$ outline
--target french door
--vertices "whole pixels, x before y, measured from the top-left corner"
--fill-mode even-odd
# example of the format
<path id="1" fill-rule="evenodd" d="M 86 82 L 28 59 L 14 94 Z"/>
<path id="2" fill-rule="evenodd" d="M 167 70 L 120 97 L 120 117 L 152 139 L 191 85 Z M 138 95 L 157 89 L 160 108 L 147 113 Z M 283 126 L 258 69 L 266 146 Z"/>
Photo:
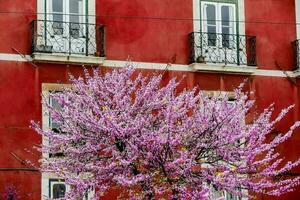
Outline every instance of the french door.
<path id="1" fill-rule="evenodd" d="M 202 47 L 202 55 L 209 58 L 210 61 L 218 63 L 236 63 L 237 55 L 237 46 L 236 25 L 236 21 L 235 4 L 220 3 L 210 2 L 202 2 L 201 5 L 202 13 L 202 35 L 201 39 Z"/>
<path id="2" fill-rule="evenodd" d="M 85 0 L 48 0 L 47 7 L 47 16 L 46 27 L 47 33 L 46 38 L 48 46 L 50 44 L 52 48 L 52 52 L 62 53 L 77 54 L 84 54 L 86 51 L 86 43 L 87 37 L 86 37 L 85 14 Z"/>

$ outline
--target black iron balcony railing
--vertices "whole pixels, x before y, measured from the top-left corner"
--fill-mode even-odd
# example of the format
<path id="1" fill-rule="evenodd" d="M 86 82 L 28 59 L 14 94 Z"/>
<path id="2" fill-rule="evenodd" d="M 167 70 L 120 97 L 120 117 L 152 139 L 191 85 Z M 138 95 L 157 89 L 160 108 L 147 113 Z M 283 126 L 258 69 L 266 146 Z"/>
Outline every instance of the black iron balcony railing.
<path id="1" fill-rule="evenodd" d="M 80 55 L 90 56 L 105 57 L 105 30 L 103 25 L 99 26 L 94 24 L 80 23 L 69 22 L 53 21 L 40 20 L 36 20 L 31 22 L 32 40 L 32 45 L 31 47 L 32 53 L 59 53 L 71 55 L 77 54 Z"/>
<path id="2" fill-rule="evenodd" d="M 294 53 L 294 61 L 295 65 L 294 66 L 294 70 L 300 69 L 299 66 L 300 68 L 300 40 L 294 40 L 296 41 L 292 42 Z"/>
<path id="3" fill-rule="evenodd" d="M 256 66 L 256 37 L 254 36 L 239 35 L 233 34 L 221 34 L 215 33 L 197 32 L 193 32 L 189 34 L 190 50 L 190 63 L 221 63 L 228 64 L 241 65 Z"/>

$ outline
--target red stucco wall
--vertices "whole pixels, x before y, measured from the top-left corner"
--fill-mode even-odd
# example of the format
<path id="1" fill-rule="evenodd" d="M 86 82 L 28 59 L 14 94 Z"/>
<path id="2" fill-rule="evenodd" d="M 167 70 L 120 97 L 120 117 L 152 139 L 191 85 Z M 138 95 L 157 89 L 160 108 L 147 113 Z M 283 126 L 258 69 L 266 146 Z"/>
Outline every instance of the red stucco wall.
<path id="1" fill-rule="evenodd" d="M 283 69 L 287 70 L 291 70 L 294 64 L 293 62 L 293 58 L 291 42 L 296 39 L 295 12 L 295 0 L 249 0 L 245 0 L 246 34 L 253 35 L 257 36 L 257 59 L 259 67 L 263 69 L 278 69 L 275 64 L 276 61 Z"/>
<path id="2" fill-rule="evenodd" d="M 125 60 L 129 57 L 134 61 L 188 64 L 189 55 L 187 35 L 193 30 L 192 0 L 96 0 L 97 23 L 106 25 L 106 40 L 107 59 L 118 60 Z M 37 64 L 38 69 L 26 62 L 0 61 L 0 148 L 1 152 L 0 161 L 0 168 L 20 168 L 25 167 L 11 155 L 12 152 L 22 158 L 37 163 L 40 155 L 31 147 L 41 142 L 41 137 L 29 128 L 30 120 L 41 121 L 41 99 L 40 95 L 42 83 L 65 83 L 69 72 L 76 74 L 81 74 L 81 67 L 52 64 Z M 257 52 L 258 68 L 279 70 L 276 61 L 280 67 L 290 70 L 294 67 L 291 43 L 296 37 L 294 0 L 245 0 L 246 34 L 257 36 Z M 164 75 L 166 80 L 172 77 L 187 75 L 180 87 L 189 87 L 198 86 L 204 90 L 224 90 L 231 91 L 247 78 L 246 89 L 254 91 L 254 96 L 257 101 L 257 111 L 260 111 L 274 101 L 277 114 L 280 109 L 294 103 L 296 108 L 278 126 L 278 130 L 283 131 L 295 121 L 300 119 L 299 101 L 300 97 L 299 87 L 300 83 L 298 79 L 295 86 L 286 77 L 274 77 L 260 76 L 252 77 L 236 75 L 225 75 L 208 73 L 169 71 Z M 0 53 L 7 53 L 16 54 L 12 47 L 24 54 L 30 54 L 30 21 L 36 18 L 36 0 L 10 0 L 0 1 Z M 9 172 L 0 170 L 0 196 L 5 186 L 13 184 L 19 189 L 23 199 L 34 200 L 40 199 L 41 193 L 41 178 L 38 172 Z M 285 158 L 294 159 L 300 155 L 300 149 L 296 147 L 300 140 L 299 129 L 292 139 L 286 142 L 279 150 L 285 153 Z M 296 199 L 300 194 L 300 187 L 298 190 L 278 199 Z M 112 199 L 116 192 L 112 191 L 106 199 Z M 31 153 L 25 150 L 31 148 Z M 295 172 L 300 172 L 298 168 Z"/>

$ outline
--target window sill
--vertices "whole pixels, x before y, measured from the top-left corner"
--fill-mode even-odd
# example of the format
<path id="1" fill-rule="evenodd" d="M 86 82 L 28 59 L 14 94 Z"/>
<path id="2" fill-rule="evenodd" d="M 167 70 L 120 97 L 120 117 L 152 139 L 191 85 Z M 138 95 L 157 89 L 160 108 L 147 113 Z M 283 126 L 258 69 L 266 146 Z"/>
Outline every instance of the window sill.
<path id="1" fill-rule="evenodd" d="M 250 75 L 254 74 L 257 68 L 256 66 L 250 66 L 240 65 L 242 66 L 234 65 L 215 64 L 206 63 L 208 64 L 196 63 L 194 63 L 189 66 L 193 69 L 193 71 L 205 72 L 212 73 L 232 74 Z"/>
<path id="2" fill-rule="evenodd" d="M 71 55 L 61 54 L 41 53 L 33 53 L 32 56 L 32 60 L 33 62 L 48 63 L 70 64 L 74 64 L 81 65 L 85 64 L 92 65 L 102 65 L 105 59 L 105 57 L 88 56 L 78 55 Z"/>

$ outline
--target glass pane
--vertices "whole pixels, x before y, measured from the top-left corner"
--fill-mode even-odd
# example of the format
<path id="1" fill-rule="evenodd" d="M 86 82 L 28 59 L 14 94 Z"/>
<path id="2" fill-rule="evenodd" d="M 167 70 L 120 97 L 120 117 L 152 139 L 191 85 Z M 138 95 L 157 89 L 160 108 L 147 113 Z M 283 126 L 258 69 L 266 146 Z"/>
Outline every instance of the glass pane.
<path id="1" fill-rule="evenodd" d="M 63 0 L 52 0 L 52 11 L 55 12 L 63 12 Z"/>
<path id="2" fill-rule="evenodd" d="M 82 0 L 70 0 L 70 6 L 69 4 L 70 8 L 70 13 L 83 14 L 79 11 L 83 8 L 81 8 L 82 4 Z"/>
<path id="3" fill-rule="evenodd" d="M 63 28 L 63 23 L 59 21 L 62 21 L 62 16 L 61 18 L 57 17 L 55 18 L 54 16 L 58 16 L 57 15 L 53 15 L 53 19 L 54 22 L 50 22 L 48 23 L 52 23 L 52 27 L 53 35 L 62 35 L 64 31 Z"/>
<path id="4" fill-rule="evenodd" d="M 208 26 L 207 28 L 207 32 L 210 33 L 216 33 L 216 26 Z"/>
<path id="5" fill-rule="evenodd" d="M 71 26 L 70 29 L 70 33 L 73 38 L 79 38 L 80 34 L 80 24 L 78 23 L 71 23 L 70 26 Z"/>
<path id="6" fill-rule="evenodd" d="M 53 21 L 62 22 L 63 20 L 63 15 L 61 14 L 53 14 Z"/>
<path id="7" fill-rule="evenodd" d="M 53 197 L 51 197 L 55 199 L 59 198 L 63 198 L 65 196 L 66 188 L 65 184 L 59 183 L 57 184 L 53 184 L 52 189 L 53 193 Z"/>
<path id="8" fill-rule="evenodd" d="M 228 27 L 222 27 L 222 34 L 230 34 L 230 28 Z"/>
<path id="9" fill-rule="evenodd" d="M 229 27 L 222 27 L 222 46 L 225 47 L 229 48 L 229 42 L 230 38 L 229 31 Z"/>
<path id="10" fill-rule="evenodd" d="M 216 14 L 215 5 L 207 5 L 206 8 L 206 14 L 207 24 L 211 25 L 215 25 L 216 23 Z"/>
<path id="11" fill-rule="evenodd" d="M 58 110 L 62 110 L 62 108 L 60 104 L 54 99 L 51 99 L 51 105 L 54 109 L 60 111 Z M 54 129 L 59 130 L 59 126 L 60 122 L 56 121 L 51 118 L 50 122 L 51 120 L 50 128 L 51 126 L 52 130 Z M 56 24 L 61 24 L 62 26 L 62 23 L 58 23 Z M 53 26 L 55 24 L 54 22 Z"/>
<path id="12" fill-rule="evenodd" d="M 221 15 L 222 25 L 225 26 L 229 26 L 230 16 L 230 11 L 229 6 L 222 6 L 221 9 Z"/>
<path id="13" fill-rule="evenodd" d="M 213 185 L 211 189 L 212 195 L 212 199 L 217 199 L 221 197 L 224 197 L 224 195 L 223 191 L 219 190 L 214 186 Z"/>
<path id="14" fill-rule="evenodd" d="M 79 23 L 79 16 L 77 15 L 72 15 L 71 13 L 70 18 L 70 22 Z"/>
<path id="15" fill-rule="evenodd" d="M 208 37 L 208 45 L 211 46 L 216 46 L 216 26 L 209 26 L 207 27 Z"/>

